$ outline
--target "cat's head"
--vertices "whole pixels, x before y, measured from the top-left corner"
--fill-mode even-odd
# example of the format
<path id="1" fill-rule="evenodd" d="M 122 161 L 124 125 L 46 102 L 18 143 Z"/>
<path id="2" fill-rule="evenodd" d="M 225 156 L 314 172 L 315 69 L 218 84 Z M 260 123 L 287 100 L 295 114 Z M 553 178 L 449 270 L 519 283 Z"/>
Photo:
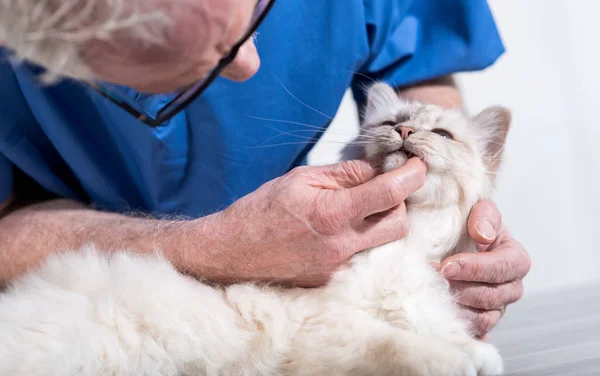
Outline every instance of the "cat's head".
<path id="1" fill-rule="evenodd" d="M 502 107 L 491 107 L 470 118 L 461 111 L 444 109 L 437 106 L 406 102 L 400 99 L 395 91 L 388 85 L 378 82 L 368 90 L 368 97 L 361 128 L 361 142 L 364 146 L 364 156 L 373 164 L 385 172 L 403 165 L 409 157 L 418 157 L 426 163 L 428 169 L 425 185 L 411 196 L 408 202 L 412 204 L 439 205 L 461 204 L 473 205 L 476 200 L 489 197 L 492 191 L 495 176 L 499 168 L 505 139 L 509 129 L 511 117 L 510 112 Z"/>

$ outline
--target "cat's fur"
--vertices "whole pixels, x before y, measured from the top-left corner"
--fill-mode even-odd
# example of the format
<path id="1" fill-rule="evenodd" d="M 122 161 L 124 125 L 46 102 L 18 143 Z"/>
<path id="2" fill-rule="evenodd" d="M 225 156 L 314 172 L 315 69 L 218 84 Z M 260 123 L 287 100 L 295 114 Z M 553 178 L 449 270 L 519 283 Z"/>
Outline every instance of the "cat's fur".
<path id="1" fill-rule="evenodd" d="M 287 289 L 246 284 L 215 288 L 181 275 L 161 256 L 141 256 L 125 252 L 109 255 L 96 252 L 93 248 L 51 258 L 43 267 L 15 281 L 0 301 L 0 375 L 338 375 L 445 375 L 468 376 L 502 374 L 502 360 L 492 345 L 472 339 L 466 324 L 460 320 L 447 283 L 428 265 L 458 250 L 474 249 L 466 234 L 467 217 L 472 206 L 479 200 L 490 197 L 494 178 L 510 119 L 508 110 L 493 107 L 470 119 L 460 112 L 401 101 L 388 85 L 377 84 L 370 88 L 362 133 L 369 142 L 364 150 L 366 158 L 388 171 L 406 162 L 406 151 L 419 157 L 429 165 L 425 185 L 406 201 L 411 231 L 405 238 L 356 255 L 351 268 L 338 272 L 326 287 L 315 289 Z M 382 125 L 386 120 L 412 127 L 416 130 L 404 143 L 392 125 Z M 440 127 L 452 133 L 456 140 L 448 139 L 430 131 Z"/>

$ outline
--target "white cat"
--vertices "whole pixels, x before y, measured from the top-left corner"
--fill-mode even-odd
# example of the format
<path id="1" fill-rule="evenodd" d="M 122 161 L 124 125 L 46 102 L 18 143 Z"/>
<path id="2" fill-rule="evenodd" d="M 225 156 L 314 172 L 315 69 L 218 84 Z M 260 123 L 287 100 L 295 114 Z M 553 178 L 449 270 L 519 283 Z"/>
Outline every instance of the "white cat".
<path id="1" fill-rule="evenodd" d="M 479 200 L 490 197 L 511 115 L 506 109 L 493 107 L 470 119 L 459 111 L 443 110 L 436 106 L 402 102 L 389 86 L 377 83 L 369 91 L 362 132 L 371 141 L 364 149 L 364 156 L 385 171 L 398 167 L 414 154 L 428 165 L 426 184 L 406 201 L 411 231 L 405 238 L 354 256 L 351 268 L 336 273 L 328 286 L 316 289 L 288 289 L 247 284 L 213 288 L 180 274 L 161 256 L 143 256 L 125 252 L 110 255 L 99 253 L 92 248 L 50 258 L 41 268 L 17 280 L 0 299 L 0 375 L 333 375 L 501 375 L 503 363 L 494 346 L 472 339 L 466 324 L 459 320 L 453 298 L 443 278 L 429 266 L 429 261 L 439 261 L 456 251 L 474 250 L 465 231 L 470 208 Z"/>

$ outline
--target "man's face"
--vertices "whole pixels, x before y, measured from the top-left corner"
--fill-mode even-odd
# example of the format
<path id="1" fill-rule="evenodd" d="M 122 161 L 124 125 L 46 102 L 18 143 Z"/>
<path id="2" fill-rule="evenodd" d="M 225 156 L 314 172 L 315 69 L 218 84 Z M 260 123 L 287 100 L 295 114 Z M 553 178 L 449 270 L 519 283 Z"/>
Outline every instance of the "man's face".
<path id="1" fill-rule="evenodd" d="M 159 31 L 162 42 L 145 44 L 138 41 L 145 30 L 134 30 L 136 26 L 122 33 L 117 33 L 111 41 L 96 40 L 89 45 L 82 57 L 91 70 L 98 76 L 108 81 L 132 87 L 145 92 L 166 92 L 181 88 L 201 78 L 218 64 L 219 60 L 228 54 L 232 46 L 238 42 L 250 25 L 251 19 L 257 0 L 156 0 L 158 4 L 152 8 L 161 10 L 161 18 L 169 22 Z M 239 51 L 234 61 L 223 70 L 221 75 L 235 81 L 243 81 L 255 74 L 259 67 L 260 61 L 251 37 Z"/>

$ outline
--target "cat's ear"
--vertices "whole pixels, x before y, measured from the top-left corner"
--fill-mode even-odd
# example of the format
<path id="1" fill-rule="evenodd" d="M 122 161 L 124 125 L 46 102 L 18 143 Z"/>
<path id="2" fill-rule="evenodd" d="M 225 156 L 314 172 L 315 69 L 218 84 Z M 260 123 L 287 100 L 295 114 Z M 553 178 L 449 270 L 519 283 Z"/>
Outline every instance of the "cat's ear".
<path id="1" fill-rule="evenodd" d="M 367 98 L 364 116 L 367 119 L 389 111 L 397 105 L 400 100 L 395 90 L 387 84 L 379 82 L 370 87 L 367 91 Z"/>
<path id="2" fill-rule="evenodd" d="M 511 113 L 507 108 L 499 106 L 494 106 L 486 109 L 473 117 L 475 125 L 482 136 L 482 141 L 484 144 L 485 161 L 490 171 L 497 171 L 501 162 L 502 154 L 507 135 L 511 124 Z"/>

